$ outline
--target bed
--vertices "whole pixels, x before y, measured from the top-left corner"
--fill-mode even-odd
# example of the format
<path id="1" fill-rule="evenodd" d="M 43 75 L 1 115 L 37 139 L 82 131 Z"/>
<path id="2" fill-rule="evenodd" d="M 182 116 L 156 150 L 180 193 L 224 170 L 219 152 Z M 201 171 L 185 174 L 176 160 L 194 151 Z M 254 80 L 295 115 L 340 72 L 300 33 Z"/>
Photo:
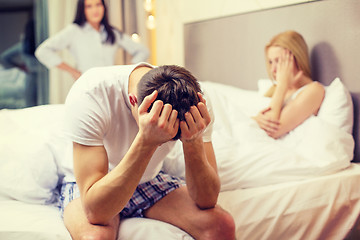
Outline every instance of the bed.
<path id="1" fill-rule="evenodd" d="M 360 74 L 360 69 L 355 66 L 356 56 L 360 56 L 358 43 L 360 39 L 359 19 L 360 2 L 353 0 L 325 0 L 233 16 L 201 22 L 189 23 L 184 26 L 185 40 L 185 65 L 198 77 L 205 92 L 212 104 L 216 118 L 214 128 L 213 140 L 222 187 L 218 203 L 233 215 L 236 223 L 236 239 L 358 239 L 357 223 L 360 213 L 360 191 L 359 118 L 360 86 L 357 78 Z M 64 152 L 69 146 L 62 134 L 61 127 L 64 105 L 44 105 L 20 110 L 0 110 L 0 173 L 0 239 L 29 239 L 64 240 L 71 239 L 62 222 L 56 201 L 62 172 L 59 162 L 66 156 Z M 274 142 L 259 141 L 261 134 L 250 137 L 251 122 L 246 119 L 269 102 L 261 96 L 268 83 L 264 67 L 262 46 L 274 34 L 290 28 L 301 32 L 309 43 L 316 78 L 326 86 L 326 95 L 319 118 L 311 119 L 299 134 L 311 135 L 314 140 L 301 142 L 300 146 L 309 150 L 304 156 L 302 147 L 294 153 L 291 148 L 280 154 L 273 150 Z M 118 239 L 134 240 L 155 239 L 193 239 L 187 233 L 171 225 L 154 220 L 133 218 L 121 222 Z M 167 158 L 163 166 L 169 171 L 182 175 L 174 166 L 174 161 L 180 152 L 175 150 Z M 292 135 L 293 145 L 298 143 L 300 137 L 296 132 Z M 312 144 L 318 144 L 321 139 L 321 151 L 313 151 Z M 308 18 L 300 22 L 296 20 L 305 12 Z M 351 50 L 342 48 L 343 44 L 352 46 Z M 271 29 L 263 26 L 265 18 Z M 228 36 L 237 32 L 246 34 L 246 38 L 240 34 Z M 284 162 L 284 156 L 290 158 L 288 162 Z M 237 69 L 236 74 L 228 69 Z M 244 120 L 244 124 L 239 124 L 239 119 Z M 253 57 L 249 64 L 248 55 Z M 306 21 L 313 23 L 310 28 Z M 222 58 L 228 60 L 223 64 Z M 335 33 L 342 36 L 336 38 Z"/>

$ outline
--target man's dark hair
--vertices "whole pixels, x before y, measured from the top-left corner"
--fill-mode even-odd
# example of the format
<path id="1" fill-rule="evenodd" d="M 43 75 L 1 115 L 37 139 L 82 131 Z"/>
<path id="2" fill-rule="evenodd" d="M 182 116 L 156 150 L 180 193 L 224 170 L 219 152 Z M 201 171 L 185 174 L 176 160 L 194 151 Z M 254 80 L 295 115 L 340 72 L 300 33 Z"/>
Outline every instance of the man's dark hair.
<path id="1" fill-rule="evenodd" d="M 178 117 L 181 121 L 185 119 L 184 114 L 189 111 L 191 106 L 196 106 L 200 100 L 197 93 L 201 91 L 200 86 L 196 78 L 187 70 L 185 68 L 173 65 L 164 65 L 153 69 L 146 73 L 141 79 L 138 84 L 137 91 L 138 104 L 140 105 L 145 97 L 151 94 L 155 89 L 159 92 L 156 100 L 161 100 L 165 104 L 170 104 L 174 109 L 178 111 Z M 175 140 L 180 138 L 181 134 L 180 127 L 177 134 L 173 139 Z M 148 111 L 150 112 L 151 106 Z"/>

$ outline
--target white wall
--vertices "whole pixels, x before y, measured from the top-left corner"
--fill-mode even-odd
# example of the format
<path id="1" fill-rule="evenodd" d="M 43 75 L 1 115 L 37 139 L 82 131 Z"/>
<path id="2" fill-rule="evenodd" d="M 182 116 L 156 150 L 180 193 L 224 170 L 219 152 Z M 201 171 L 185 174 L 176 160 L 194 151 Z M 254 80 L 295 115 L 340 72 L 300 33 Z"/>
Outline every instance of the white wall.
<path id="1" fill-rule="evenodd" d="M 185 23 L 193 22 L 232 15 L 242 13 L 277 7 L 282 6 L 306 2 L 310 2 L 315 0 L 156 0 L 156 11 L 157 55 L 157 65 L 170 64 L 184 65 L 184 44 L 183 27 Z"/>

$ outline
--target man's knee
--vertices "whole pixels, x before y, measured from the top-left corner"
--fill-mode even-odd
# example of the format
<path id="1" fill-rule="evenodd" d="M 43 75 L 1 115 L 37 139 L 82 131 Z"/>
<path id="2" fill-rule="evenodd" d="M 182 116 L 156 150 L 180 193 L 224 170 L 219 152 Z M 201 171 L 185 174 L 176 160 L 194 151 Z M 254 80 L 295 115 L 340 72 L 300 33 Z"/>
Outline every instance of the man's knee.
<path id="1" fill-rule="evenodd" d="M 92 231 L 90 232 L 85 232 L 80 234 L 80 240 L 115 240 L 116 238 L 116 234 L 113 233 L 108 231 Z"/>
<path id="2" fill-rule="evenodd" d="M 210 215 L 207 221 L 206 228 L 204 234 L 208 236 L 206 239 L 229 240 L 234 240 L 235 238 L 235 223 L 233 217 L 227 212 L 218 206 L 216 206 L 211 212 L 210 210 Z"/>
<path id="3" fill-rule="evenodd" d="M 83 211 L 81 205 L 80 199 L 75 199 L 66 206 L 64 213 L 64 222 L 66 227 L 74 240 L 95 240 L 99 239 L 110 240 L 115 240 L 117 236 L 119 224 L 119 216 L 117 216 L 111 221 L 110 225 L 105 226 L 95 225 L 90 224 Z"/>

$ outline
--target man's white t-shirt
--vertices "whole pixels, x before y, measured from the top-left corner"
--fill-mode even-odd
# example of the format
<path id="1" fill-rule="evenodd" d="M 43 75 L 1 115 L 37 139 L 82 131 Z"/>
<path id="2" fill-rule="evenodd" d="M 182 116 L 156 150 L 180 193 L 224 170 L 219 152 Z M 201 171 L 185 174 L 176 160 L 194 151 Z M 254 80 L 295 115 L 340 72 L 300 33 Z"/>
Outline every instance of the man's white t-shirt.
<path id="1" fill-rule="evenodd" d="M 67 97 L 65 105 L 65 132 L 71 141 L 88 146 L 104 146 L 106 150 L 108 158 L 110 171 L 120 162 L 130 147 L 138 131 L 138 126 L 131 113 L 131 105 L 129 101 L 128 90 L 129 77 L 132 71 L 137 67 L 143 65 L 153 68 L 150 64 L 144 63 L 140 63 L 135 65 L 119 65 L 115 66 L 94 68 L 87 71 L 75 82 Z M 163 165 L 163 161 L 166 156 L 174 147 L 176 141 L 169 141 L 158 148 L 152 157 L 146 169 L 140 182 L 141 183 L 151 180 L 159 173 Z M 70 182 L 75 182 L 75 178 L 73 174 L 73 161 L 72 157 L 67 157 L 64 163 L 65 181 Z M 204 141 L 211 141 L 211 135 L 212 129 L 208 127 L 204 133 L 203 137 Z"/>

